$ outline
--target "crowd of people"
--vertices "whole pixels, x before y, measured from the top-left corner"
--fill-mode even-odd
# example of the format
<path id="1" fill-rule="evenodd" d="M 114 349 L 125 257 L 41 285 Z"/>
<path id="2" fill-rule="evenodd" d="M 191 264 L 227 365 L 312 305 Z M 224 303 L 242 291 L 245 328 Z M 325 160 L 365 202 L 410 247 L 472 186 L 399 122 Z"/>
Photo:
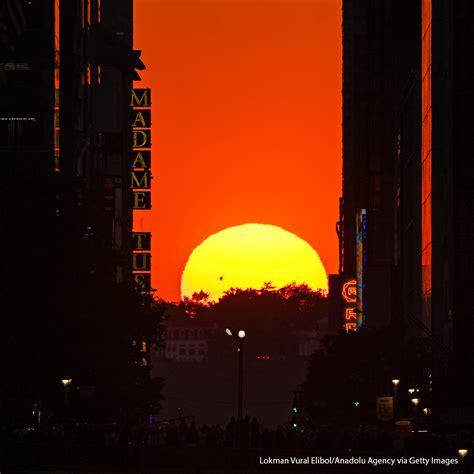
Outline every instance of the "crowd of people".
<path id="1" fill-rule="evenodd" d="M 398 436 L 388 429 L 368 430 L 361 426 L 351 430 L 341 426 L 325 426 L 316 428 L 302 427 L 291 424 L 270 429 L 261 425 L 256 418 L 245 417 L 240 423 L 233 417 L 224 427 L 217 425 L 197 425 L 193 419 L 180 419 L 148 423 L 142 426 L 116 423 L 109 423 L 100 425 L 82 422 L 63 422 L 36 428 L 27 427 L 15 429 L 12 442 L 19 443 L 66 445 L 122 446 L 143 446 L 173 448 L 232 448 L 256 450 L 311 450 L 317 452 L 327 451 L 344 453 L 359 452 L 393 452 L 405 454 L 418 450 L 424 451 L 457 449 L 457 438 L 449 434 L 420 433 L 406 437 Z M 465 439 L 473 440 L 473 432 L 463 434 Z"/>

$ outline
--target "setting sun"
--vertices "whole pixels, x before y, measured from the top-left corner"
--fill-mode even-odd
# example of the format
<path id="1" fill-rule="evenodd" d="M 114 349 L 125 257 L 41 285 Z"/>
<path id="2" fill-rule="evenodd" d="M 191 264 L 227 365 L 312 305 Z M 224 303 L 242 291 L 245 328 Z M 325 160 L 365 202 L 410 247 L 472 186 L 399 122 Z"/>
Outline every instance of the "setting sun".
<path id="1" fill-rule="evenodd" d="M 305 240 L 277 226 L 260 224 L 245 224 L 228 228 L 210 236 L 193 250 L 182 273 L 181 288 L 181 296 L 189 296 L 202 290 L 210 294 L 211 300 L 217 300 L 228 288 L 261 288 L 265 282 L 271 282 L 273 286 L 280 288 L 294 281 L 298 284 L 305 283 L 314 289 L 327 290 L 327 274 L 318 254 Z"/>

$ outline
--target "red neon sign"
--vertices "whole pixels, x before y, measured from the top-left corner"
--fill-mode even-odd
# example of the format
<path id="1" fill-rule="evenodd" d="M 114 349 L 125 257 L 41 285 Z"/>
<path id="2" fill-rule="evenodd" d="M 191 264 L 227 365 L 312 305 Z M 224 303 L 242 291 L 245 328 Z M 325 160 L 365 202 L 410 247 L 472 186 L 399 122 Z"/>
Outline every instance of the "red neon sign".
<path id="1" fill-rule="evenodd" d="M 357 280 L 353 279 L 349 281 L 344 283 L 341 292 L 342 296 L 347 303 L 356 303 L 357 301 Z"/>

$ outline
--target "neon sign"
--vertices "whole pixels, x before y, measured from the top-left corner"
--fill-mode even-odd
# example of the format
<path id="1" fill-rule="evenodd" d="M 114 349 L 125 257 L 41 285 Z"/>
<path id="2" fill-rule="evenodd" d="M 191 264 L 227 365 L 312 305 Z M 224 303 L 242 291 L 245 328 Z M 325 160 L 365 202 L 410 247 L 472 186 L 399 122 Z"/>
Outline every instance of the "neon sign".
<path id="1" fill-rule="evenodd" d="M 358 317 L 359 315 L 357 311 L 357 279 L 351 279 L 342 283 L 341 290 L 341 294 L 343 305 L 343 327 L 346 332 L 352 331 L 356 331 L 358 326 Z"/>
<path id="2" fill-rule="evenodd" d="M 353 303 L 357 302 L 357 289 L 356 285 L 357 283 L 355 279 L 350 280 L 350 281 L 343 283 L 341 293 L 344 300 L 348 303 Z"/>

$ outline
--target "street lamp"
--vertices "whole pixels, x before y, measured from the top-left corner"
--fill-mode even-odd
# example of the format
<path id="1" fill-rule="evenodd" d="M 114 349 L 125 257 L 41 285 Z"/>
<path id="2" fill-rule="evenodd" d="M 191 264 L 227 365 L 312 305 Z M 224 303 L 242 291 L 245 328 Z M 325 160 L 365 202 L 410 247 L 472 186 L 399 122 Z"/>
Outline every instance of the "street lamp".
<path id="1" fill-rule="evenodd" d="M 416 398 L 412 398 L 411 401 L 415 408 L 417 407 L 420 401 L 420 399 Z"/>
<path id="2" fill-rule="evenodd" d="M 468 452 L 468 450 L 466 449 L 458 449 L 458 453 L 461 458 L 465 458 L 467 456 Z"/>
<path id="3" fill-rule="evenodd" d="M 226 328 L 226 334 L 237 339 L 238 343 L 238 351 L 239 355 L 238 368 L 238 408 L 237 419 L 239 422 L 242 420 L 243 390 L 243 344 L 246 334 L 244 330 L 240 330 L 236 331 L 231 328 Z"/>
<path id="4" fill-rule="evenodd" d="M 415 391 L 415 389 L 413 388 L 409 388 L 408 391 L 411 396 Z"/>
<path id="5" fill-rule="evenodd" d="M 412 398 L 411 401 L 412 405 L 413 403 L 414 411 L 413 418 L 414 422 L 416 422 L 418 417 L 418 411 L 417 409 L 420 402 L 420 399 L 418 398 Z"/>
<path id="6" fill-rule="evenodd" d="M 397 405 L 398 405 L 397 401 L 398 387 L 399 382 L 400 384 L 400 379 L 392 379 L 393 388 L 394 392 L 394 415 L 396 419 Z"/>
<path id="7" fill-rule="evenodd" d="M 72 379 L 62 379 L 61 381 L 63 385 L 64 389 L 64 400 L 65 406 L 67 406 L 69 401 L 68 400 L 68 393 L 70 385 L 72 381 Z"/>

